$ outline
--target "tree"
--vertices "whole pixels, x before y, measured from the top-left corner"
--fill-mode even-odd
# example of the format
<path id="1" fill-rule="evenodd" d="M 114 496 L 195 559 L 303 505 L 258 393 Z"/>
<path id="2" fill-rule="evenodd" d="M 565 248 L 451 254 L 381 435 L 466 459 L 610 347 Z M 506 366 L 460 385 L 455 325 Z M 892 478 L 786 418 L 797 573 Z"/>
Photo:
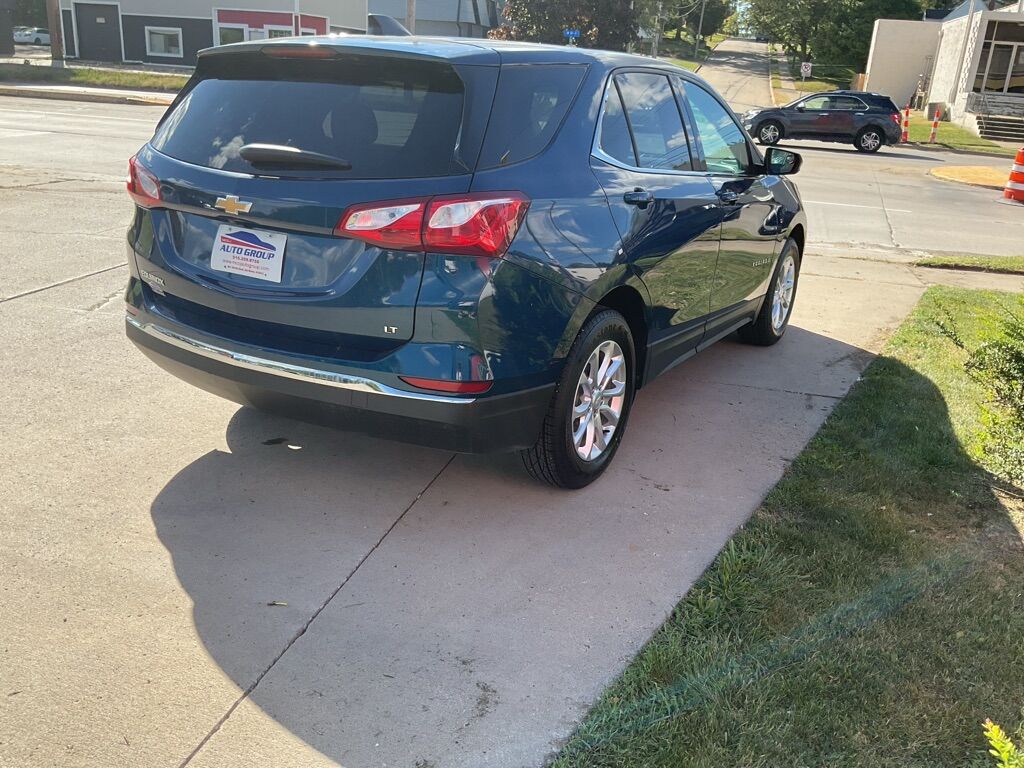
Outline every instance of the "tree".
<path id="1" fill-rule="evenodd" d="M 45 0 L 17 0 L 14 9 L 13 21 L 15 25 L 34 26 L 46 26 L 47 22 L 46 4 Z"/>
<path id="2" fill-rule="evenodd" d="M 648 0 L 637 0 L 632 4 L 623 0 L 508 0 L 503 11 L 503 23 L 488 34 L 494 38 L 553 43 L 564 43 L 563 31 L 570 28 L 580 30 L 579 46 L 615 50 L 623 50 L 636 39 L 641 20 L 650 14 L 652 3 Z"/>
<path id="3" fill-rule="evenodd" d="M 747 26 L 760 35 L 764 35 L 783 46 L 787 51 L 798 53 L 802 59 L 809 59 L 812 40 L 816 38 L 818 29 L 822 22 L 832 11 L 835 0 L 748 0 L 745 13 Z"/>
<path id="4" fill-rule="evenodd" d="M 732 15 L 733 9 L 729 0 L 708 0 L 703 6 L 703 24 L 701 24 L 701 9 L 702 3 L 698 2 L 686 18 L 686 23 L 695 37 L 698 33 L 698 26 L 701 30 L 701 37 L 706 37 L 721 31 L 728 18 Z"/>
<path id="5" fill-rule="evenodd" d="M 922 10 L 919 0 L 833 0 L 833 6 L 827 18 L 818 26 L 812 39 L 812 46 L 816 60 L 842 65 L 861 72 L 865 69 L 869 52 L 875 20 L 880 18 L 891 19 L 921 19 Z"/>

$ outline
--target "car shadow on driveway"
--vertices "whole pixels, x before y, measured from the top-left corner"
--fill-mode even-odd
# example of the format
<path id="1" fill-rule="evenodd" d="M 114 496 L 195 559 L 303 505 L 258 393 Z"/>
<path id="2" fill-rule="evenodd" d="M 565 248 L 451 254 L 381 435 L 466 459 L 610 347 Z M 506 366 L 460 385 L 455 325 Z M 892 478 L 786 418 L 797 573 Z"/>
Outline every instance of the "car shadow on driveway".
<path id="1" fill-rule="evenodd" d="M 193 605 L 194 627 L 210 655 L 250 701 L 301 740 L 338 763 L 476 765 L 536 765 L 567 734 L 605 685 L 633 656 L 782 473 L 872 356 L 857 347 L 794 326 L 780 345 L 768 350 L 725 341 L 643 389 L 633 410 L 629 434 L 608 474 L 582 492 L 561 492 L 529 481 L 514 457 L 466 457 L 350 435 L 240 409 L 227 426 L 228 451 L 211 451 L 180 471 L 151 504 L 156 530 Z M 274 735 L 254 724 L 259 737 L 216 734 L 203 752 L 261 755 Z"/>

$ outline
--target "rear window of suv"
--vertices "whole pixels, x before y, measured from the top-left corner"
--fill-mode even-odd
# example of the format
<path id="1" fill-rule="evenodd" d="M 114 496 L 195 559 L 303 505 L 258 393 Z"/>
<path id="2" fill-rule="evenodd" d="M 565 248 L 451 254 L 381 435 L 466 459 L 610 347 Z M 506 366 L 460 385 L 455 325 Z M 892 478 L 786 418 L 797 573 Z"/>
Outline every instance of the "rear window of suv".
<path id="1" fill-rule="evenodd" d="M 351 163 L 351 170 L 329 172 L 344 178 L 406 178 L 442 176 L 468 172 L 456 155 L 464 109 L 465 85 L 451 65 L 441 63 L 359 56 L 320 60 L 272 59 L 259 53 L 214 56 L 200 65 L 198 81 L 164 118 L 151 143 L 157 151 L 189 163 L 233 172 L 258 173 L 238 152 L 251 143 L 283 145 L 342 159 Z"/>

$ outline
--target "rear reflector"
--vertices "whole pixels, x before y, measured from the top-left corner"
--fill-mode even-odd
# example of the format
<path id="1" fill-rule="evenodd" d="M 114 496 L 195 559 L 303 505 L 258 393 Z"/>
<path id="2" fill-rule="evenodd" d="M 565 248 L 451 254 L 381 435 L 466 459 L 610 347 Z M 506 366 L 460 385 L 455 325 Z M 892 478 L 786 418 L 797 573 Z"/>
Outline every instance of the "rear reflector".
<path id="1" fill-rule="evenodd" d="M 493 385 L 493 381 L 461 381 L 439 380 L 400 376 L 401 380 L 412 386 L 433 391 L 457 394 L 480 394 L 488 391 Z"/>
<path id="2" fill-rule="evenodd" d="M 458 195 L 379 202 L 356 206 L 346 211 L 335 230 L 336 235 L 360 239 L 382 247 L 400 250 L 426 250 L 450 254 L 484 257 L 500 257 L 504 255 L 516 235 L 529 206 L 529 199 L 519 191 L 469 195 Z"/>
<path id="3" fill-rule="evenodd" d="M 143 165 L 136 155 L 129 160 L 129 174 L 126 184 L 128 193 L 138 205 L 148 208 L 159 205 L 161 201 L 160 183 L 156 176 Z"/>

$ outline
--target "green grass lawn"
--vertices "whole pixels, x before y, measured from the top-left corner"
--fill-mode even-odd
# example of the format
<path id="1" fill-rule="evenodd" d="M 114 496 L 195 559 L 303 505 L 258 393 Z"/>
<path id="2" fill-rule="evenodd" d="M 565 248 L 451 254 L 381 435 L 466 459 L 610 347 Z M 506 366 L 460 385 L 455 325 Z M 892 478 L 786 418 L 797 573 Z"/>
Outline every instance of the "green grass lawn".
<path id="1" fill-rule="evenodd" d="M 1011 157 L 1015 156 L 1016 150 L 1004 147 L 982 138 L 959 126 L 948 122 L 940 122 L 937 133 L 936 143 L 947 148 L 980 152 Z M 912 111 L 909 138 L 910 142 L 928 143 L 931 130 L 931 118 L 920 111 Z"/>
<path id="2" fill-rule="evenodd" d="M 797 90 L 805 92 L 818 92 L 849 88 L 856 74 L 853 70 L 846 67 L 838 67 L 829 65 L 815 64 L 813 71 L 813 76 L 805 81 L 801 78 L 800 67 L 800 61 L 793 59 L 789 59 L 790 76 L 794 82 Z"/>
<path id="3" fill-rule="evenodd" d="M 15 83 L 40 83 L 174 92 L 181 89 L 188 79 L 184 76 L 150 73 L 128 72 L 112 69 L 73 68 L 69 67 L 59 68 L 18 64 L 1 64 L 0 69 L 0 82 Z"/>
<path id="4" fill-rule="evenodd" d="M 688 37 L 688 31 L 684 30 L 683 38 L 679 41 L 672 35 L 665 35 L 659 45 L 659 57 L 665 58 L 674 64 L 695 72 L 704 62 L 714 49 L 727 37 L 719 34 L 708 37 L 705 42 L 701 44 L 698 55 L 694 58 L 694 43 L 692 37 Z"/>
<path id="5" fill-rule="evenodd" d="M 964 254 L 946 254 L 926 257 L 917 261 L 917 265 L 926 267 L 969 270 L 1024 275 L 1024 256 L 991 256 Z"/>
<path id="6" fill-rule="evenodd" d="M 988 440 L 983 388 L 963 372 L 964 354 L 937 329 L 935 317 L 953 317 L 968 346 L 994 333 L 992 318 L 1008 303 L 1024 309 L 1022 296 L 944 288 L 932 288 L 745 526 L 736 535 L 617 682 L 609 688 L 555 761 L 556 768 L 736 766 L 962 767 L 991 765 L 980 724 L 987 716 L 1014 732 L 1024 716 L 1024 508 L 984 468 Z"/>

